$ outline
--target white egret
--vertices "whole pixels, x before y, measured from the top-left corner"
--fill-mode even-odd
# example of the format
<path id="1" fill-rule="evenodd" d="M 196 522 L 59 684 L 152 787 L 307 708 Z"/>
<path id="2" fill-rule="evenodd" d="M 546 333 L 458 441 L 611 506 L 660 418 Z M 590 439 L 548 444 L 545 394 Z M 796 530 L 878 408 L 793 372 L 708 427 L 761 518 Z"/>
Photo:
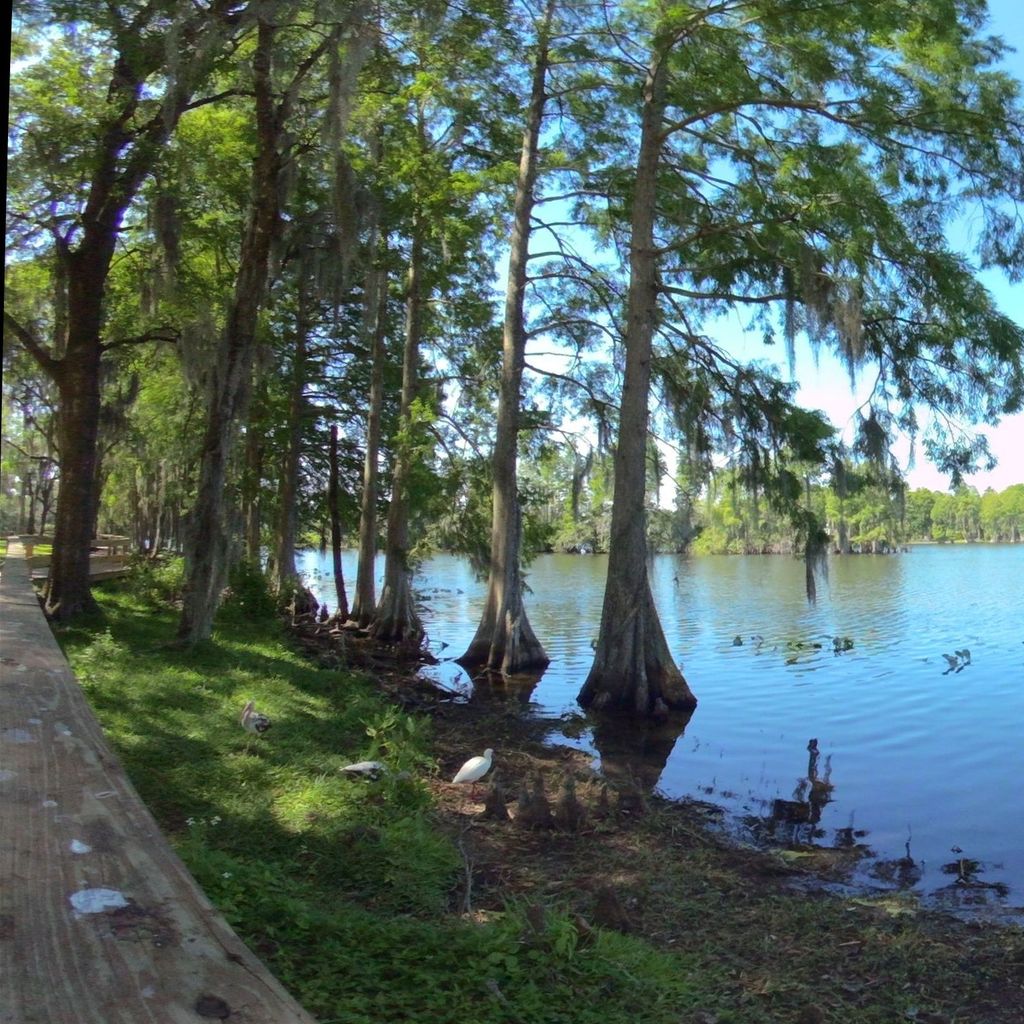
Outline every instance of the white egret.
<path id="1" fill-rule="evenodd" d="M 476 756 L 466 761 L 456 774 L 452 781 L 456 784 L 467 783 L 476 783 L 489 771 L 492 765 L 493 749 L 487 748 L 482 756 Z"/>

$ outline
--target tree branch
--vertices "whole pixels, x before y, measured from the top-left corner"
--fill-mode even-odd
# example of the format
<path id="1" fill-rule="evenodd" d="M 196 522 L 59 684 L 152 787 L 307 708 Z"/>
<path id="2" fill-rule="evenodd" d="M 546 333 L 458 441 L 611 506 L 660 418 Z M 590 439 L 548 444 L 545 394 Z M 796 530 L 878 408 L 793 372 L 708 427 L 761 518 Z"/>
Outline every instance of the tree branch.
<path id="1" fill-rule="evenodd" d="M 4 315 L 5 326 L 10 330 L 46 373 L 56 379 L 61 361 L 54 358 L 36 338 L 34 334 L 13 317 L 6 309 Z"/>
<path id="2" fill-rule="evenodd" d="M 175 344 L 180 340 L 180 331 L 167 327 L 155 329 L 136 336 L 116 339 L 100 345 L 101 351 L 106 352 L 117 348 L 157 341 Z"/>

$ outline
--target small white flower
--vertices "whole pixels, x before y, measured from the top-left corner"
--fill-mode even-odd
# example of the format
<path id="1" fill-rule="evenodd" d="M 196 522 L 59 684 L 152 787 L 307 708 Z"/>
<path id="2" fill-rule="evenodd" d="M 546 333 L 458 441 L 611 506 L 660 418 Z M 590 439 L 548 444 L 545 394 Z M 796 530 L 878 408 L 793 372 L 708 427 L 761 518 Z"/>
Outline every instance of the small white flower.
<path id="1" fill-rule="evenodd" d="M 186 819 L 186 824 L 191 827 L 195 825 L 196 821 L 193 817 L 190 817 Z"/>
<path id="2" fill-rule="evenodd" d="M 221 822 L 222 818 L 218 815 L 219 816 L 213 816 L 210 820 L 210 825 L 216 825 Z"/>
<path id="3" fill-rule="evenodd" d="M 231 872 L 224 872 L 221 876 L 225 879 L 229 879 L 233 876 Z"/>

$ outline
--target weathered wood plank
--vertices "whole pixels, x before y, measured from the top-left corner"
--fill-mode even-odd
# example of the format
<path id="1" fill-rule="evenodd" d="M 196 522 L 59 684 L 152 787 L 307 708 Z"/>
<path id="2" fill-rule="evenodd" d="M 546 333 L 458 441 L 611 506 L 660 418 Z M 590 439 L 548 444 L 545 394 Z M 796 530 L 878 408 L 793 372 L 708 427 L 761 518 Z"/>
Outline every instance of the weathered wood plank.
<path id="1" fill-rule="evenodd" d="M 93 554 L 90 558 L 90 581 L 95 582 L 126 576 L 128 570 L 125 557 L 121 555 Z M 37 555 L 26 558 L 33 580 L 44 580 L 48 577 L 51 560 L 51 555 Z"/>
<path id="2" fill-rule="evenodd" d="M 16 1024 L 190 1024 L 225 1016 L 234 1024 L 315 1024 L 214 910 L 158 828 L 110 748 L 42 614 L 29 582 L 26 562 L 12 546 L 0 579 L 0 1023 Z"/>

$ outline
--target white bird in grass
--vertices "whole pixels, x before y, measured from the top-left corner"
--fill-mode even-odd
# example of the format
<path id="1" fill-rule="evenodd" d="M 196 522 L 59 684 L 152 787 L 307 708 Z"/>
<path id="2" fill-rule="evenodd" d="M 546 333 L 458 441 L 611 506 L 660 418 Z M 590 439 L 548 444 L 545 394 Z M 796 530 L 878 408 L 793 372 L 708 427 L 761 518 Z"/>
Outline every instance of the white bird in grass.
<path id="1" fill-rule="evenodd" d="M 272 725 L 270 718 L 266 715 L 256 711 L 254 701 L 250 700 L 246 704 L 240 716 L 240 724 L 249 732 L 258 736 L 266 732 Z"/>
<path id="2" fill-rule="evenodd" d="M 487 748 L 482 756 L 475 756 L 464 763 L 452 780 L 454 784 L 469 783 L 476 783 L 489 771 L 492 765 L 493 749 Z"/>
<path id="3" fill-rule="evenodd" d="M 356 775 L 361 775 L 371 778 L 375 778 L 388 773 L 388 769 L 386 765 L 379 761 L 362 761 L 339 767 L 340 772 Z"/>

